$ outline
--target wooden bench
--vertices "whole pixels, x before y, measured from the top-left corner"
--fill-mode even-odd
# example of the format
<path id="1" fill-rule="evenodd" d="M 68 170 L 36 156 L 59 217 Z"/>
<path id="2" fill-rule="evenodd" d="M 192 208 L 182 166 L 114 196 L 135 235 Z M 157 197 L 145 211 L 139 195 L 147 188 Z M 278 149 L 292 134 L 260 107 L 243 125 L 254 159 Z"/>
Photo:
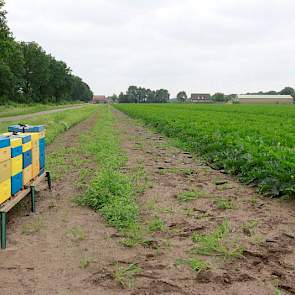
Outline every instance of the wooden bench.
<path id="1" fill-rule="evenodd" d="M 6 248 L 7 240 L 6 236 L 7 222 L 7 213 L 17 204 L 29 194 L 30 194 L 31 198 L 31 210 L 34 214 L 36 211 L 36 201 L 35 196 L 36 186 L 39 185 L 42 180 L 47 179 L 48 186 L 50 191 L 51 191 L 51 179 L 50 172 L 49 171 L 45 172 L 39 176 L 23 190 L 16 194 L 17 195 L 8 200 L 0 206 L 1 226 L 1 248 L 4 249 Z"/>

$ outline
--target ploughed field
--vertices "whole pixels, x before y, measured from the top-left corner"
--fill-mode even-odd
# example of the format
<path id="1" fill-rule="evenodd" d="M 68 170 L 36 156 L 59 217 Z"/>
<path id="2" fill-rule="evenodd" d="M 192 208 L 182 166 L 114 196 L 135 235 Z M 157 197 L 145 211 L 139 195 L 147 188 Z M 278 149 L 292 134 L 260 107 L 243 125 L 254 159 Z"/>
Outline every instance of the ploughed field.
<path id="1" fill-rule="evenodd" d="M 175 138 L 181 146 L 189 151 L 201 156 L 215 169 L 237 176 L 241 182 L 256 186 L 261 193 L 273 196 L 292 195 L 295 190 L 295 155 L 294 151 L 295 145 L 295 107 L 287 105 L 204 105 L 182 104 L 154 104 L 150 105 L 128 104 L 120 104 L 115 107 L 134 118 L 139 119 L 169 137 Z"/>

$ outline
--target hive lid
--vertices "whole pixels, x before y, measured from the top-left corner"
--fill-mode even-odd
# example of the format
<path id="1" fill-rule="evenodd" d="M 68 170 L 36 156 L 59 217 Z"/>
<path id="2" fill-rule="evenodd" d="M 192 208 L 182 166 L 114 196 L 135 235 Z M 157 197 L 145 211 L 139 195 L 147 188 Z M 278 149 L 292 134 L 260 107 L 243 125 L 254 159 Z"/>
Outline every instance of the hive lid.
<path id="1" fill-rule="evenodd" d="M 17 124 L 19 125 L 12 125 L 8 127 L 8 131 L 11 132 L 15 132 L 13 133 L 19 132 L 23 133 L 32 132 L 40 132 L 45 130 L 45 129 L 44 125 L 37 125 L 33 126 L 25 125 Z"/>

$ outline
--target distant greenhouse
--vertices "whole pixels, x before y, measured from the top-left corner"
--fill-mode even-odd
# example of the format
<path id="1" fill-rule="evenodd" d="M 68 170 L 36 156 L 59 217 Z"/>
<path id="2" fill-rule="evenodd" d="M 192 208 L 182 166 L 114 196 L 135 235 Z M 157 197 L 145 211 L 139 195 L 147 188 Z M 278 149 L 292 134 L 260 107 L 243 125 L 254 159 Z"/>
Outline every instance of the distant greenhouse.
<path id="1" fill-rule="evenodd" d="M 265 94 L 263 95 L 237 95 L 235 99 L 234 100 L 239 103 L 246 104 L 292 104 L 293 102 L 293 97 L 290 95 L 271 95 Z"/>

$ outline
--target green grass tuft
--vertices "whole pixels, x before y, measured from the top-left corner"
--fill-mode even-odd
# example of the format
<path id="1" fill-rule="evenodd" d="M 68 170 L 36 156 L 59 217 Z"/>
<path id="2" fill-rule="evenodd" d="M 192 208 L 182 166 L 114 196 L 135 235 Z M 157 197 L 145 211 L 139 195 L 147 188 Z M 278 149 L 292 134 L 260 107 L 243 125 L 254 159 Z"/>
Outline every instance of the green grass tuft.
<path id="1" fill-rule="evenodd" d="M 230 227 L 228 221 L 224 219 L 224 221 L 216 230 L 209 234 L 202 234 L 194 233 L 192 237 L 193 242 L 197 245 L 192 250 L 193 253 L 206 256 L 221 256 L 225 258 L 228 258 L 242 256 L 244 250 L 242 246 L 236 243 L 230 243 L 229 240 Z"/>

